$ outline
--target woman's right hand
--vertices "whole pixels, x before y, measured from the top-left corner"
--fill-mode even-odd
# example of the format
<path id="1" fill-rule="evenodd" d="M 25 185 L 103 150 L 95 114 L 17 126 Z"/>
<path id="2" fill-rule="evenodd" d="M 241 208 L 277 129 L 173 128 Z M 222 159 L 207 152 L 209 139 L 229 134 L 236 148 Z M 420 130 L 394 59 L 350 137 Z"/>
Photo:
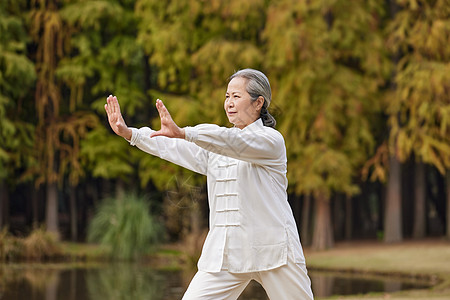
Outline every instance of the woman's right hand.
<path id="1" fill-rule="evenodd" d="M 118 135 L 130 141 L 132 136 L 132 131 L 127 126 L 123 118 L 120 110 L 120 106 L 118 102 L 117 97 L 110 95 L 107 99 L 107 104 L 105 104 L 105 108 L 108 118 L 109 123 L 113 131 Z"/>

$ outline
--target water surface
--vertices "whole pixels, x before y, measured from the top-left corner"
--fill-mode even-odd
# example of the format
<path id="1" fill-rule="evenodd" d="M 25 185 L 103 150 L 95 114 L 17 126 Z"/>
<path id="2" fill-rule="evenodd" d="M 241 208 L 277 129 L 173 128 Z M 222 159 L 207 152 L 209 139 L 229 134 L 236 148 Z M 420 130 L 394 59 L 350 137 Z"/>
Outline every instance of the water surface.
<path id="1" fill-rule="evenodd" d="M 0 300 L 112 300 L 130 299 L 137 300 L 175 300 L 181 298 L 195 271 L 166 271 L 156 270 L 146 265 L 132 264 L 73 265 L 61 264 L 38 264 L 34 265 L 20 264 L 0 264 Z M 428 284 L 421 282 L 406 282 L 398 279 L 382 277 L 372 277 L 311 271 L 310 274 L 313 291 L 316 299 L 337 295 L 362 294 L 372 292 L 393 292 L 401 290 L 417 288 L 427 288 Z M 262 287 L 257 282 L 251 282 L 238 300 L 267 300 L 268 298 Z"/>

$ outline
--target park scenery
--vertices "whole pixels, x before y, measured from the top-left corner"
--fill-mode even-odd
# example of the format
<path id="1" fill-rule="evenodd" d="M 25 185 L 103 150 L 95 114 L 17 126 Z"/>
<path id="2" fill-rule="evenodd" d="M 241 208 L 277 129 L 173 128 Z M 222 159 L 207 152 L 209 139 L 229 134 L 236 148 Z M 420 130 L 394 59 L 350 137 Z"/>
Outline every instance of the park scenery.
<path id="1" fill-rule="evenodd" d="M 315 299 L 450 299 L 450 0 L 67 0 L 0 0 L 0 299 L 146 299 L 163 300 L 180 299 L 193 275 L 208 228 L 208 206 L 206 178 L 136 149 L 110 129 L 104 108 L 108 95 L 116 95 L 128 126 L 161 128 L 155 99 L 162 99 L 179 127 L 208 123 L 231 127 L 223 108 L 228 79 L 235 71 L 249 67 L 263 71 L 270 80 L 273 97 L 269 110 L 277 121 L 276 129 L 284 136 L 287 153 L 288 200 L 297 224 Z M 238 299 L 269 299 L 261 286 L 253 281 Z"/>

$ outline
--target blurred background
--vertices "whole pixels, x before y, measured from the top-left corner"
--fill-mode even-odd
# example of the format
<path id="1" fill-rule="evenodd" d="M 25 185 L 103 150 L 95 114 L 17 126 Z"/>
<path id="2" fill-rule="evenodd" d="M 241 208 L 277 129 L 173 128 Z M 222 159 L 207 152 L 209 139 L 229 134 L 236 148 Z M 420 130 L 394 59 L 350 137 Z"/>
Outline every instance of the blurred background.
<path id="1" fill-rule="evenodd" d="M 0 224 L 4 236 L 26 237 L 35 230 L 57 233 L 59 240 L 81 242 L 101 240 L 105 236 L 99 228 L 110 228 L 114 222 L 107 218 L 105 226 L 100 219 L 93 225 L 97 212 L 102 209 L 114 215 L 114 202 L 122 212 L 129 198 L 141 205 L 124 216 L 124 224 L 140 217 L 148 230 L 141 239 L 169 243 L 179 242 L 198 249 L 208 225 L 205 178 L 141 152 L 114 134 L 109 128 L 103 106 L 109 94 L 118 96 L 127 125 L 135 127 L 150 126 L 159 130 L 160 122 L 154 105 L 157 98 L 163 99 L 177 123 L 182 126 L 210 123 L 229 126 L 222 106 L 228 77 L 241 68 L 258 68 L 268 76 L 273 90 L 273 101 L 269 110 L 277 119 L 277 128 L 285 138 L 288 156 L 289 198 L 305 248 L 329 249 L 338 241 L 371 240 L 388 242 L 450 236 L 450 5 L 448 0 L 393 0 L 379 1 L 209 0 L 0 0 Z M 140 210 L 149 215 L 136 217 Z"/>

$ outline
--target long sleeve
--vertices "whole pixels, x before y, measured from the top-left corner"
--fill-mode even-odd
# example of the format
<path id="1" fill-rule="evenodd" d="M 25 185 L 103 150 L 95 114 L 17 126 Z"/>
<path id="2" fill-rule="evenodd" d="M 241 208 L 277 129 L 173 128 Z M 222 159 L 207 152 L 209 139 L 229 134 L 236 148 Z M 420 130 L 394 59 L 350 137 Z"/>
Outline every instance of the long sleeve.
<path id="1" fill-rule="evenodd" d="M 205 175 L 207 174 L 208 152 L 200 147 L 185 140 L 159 136 L 151 138 L 150 136 L 153 130 L 147 127 L 143 127 L 139 129 L 135 128 L 131 128 L 132 132 L 131 140 L 129 141 L 132 146 L 136 146 L 143 151 L 198 173 Z"/>
<path id="2" fill-rule="evenodd" d="M 228 128 L 210 124 L 203 124 L 192 127 L 185 127 L 186 140 L 191 142 L 206 150 L 222 155 L 253 163 L 266 165 L 275 164 L 280 164 L 281 160 L 285 160 L 285 149 L 284 140 L 281 134 L 277 131 L 271 128 L 264 128 L 261 121 L 258 120 L 242 130 L 237 128 Z"/>

